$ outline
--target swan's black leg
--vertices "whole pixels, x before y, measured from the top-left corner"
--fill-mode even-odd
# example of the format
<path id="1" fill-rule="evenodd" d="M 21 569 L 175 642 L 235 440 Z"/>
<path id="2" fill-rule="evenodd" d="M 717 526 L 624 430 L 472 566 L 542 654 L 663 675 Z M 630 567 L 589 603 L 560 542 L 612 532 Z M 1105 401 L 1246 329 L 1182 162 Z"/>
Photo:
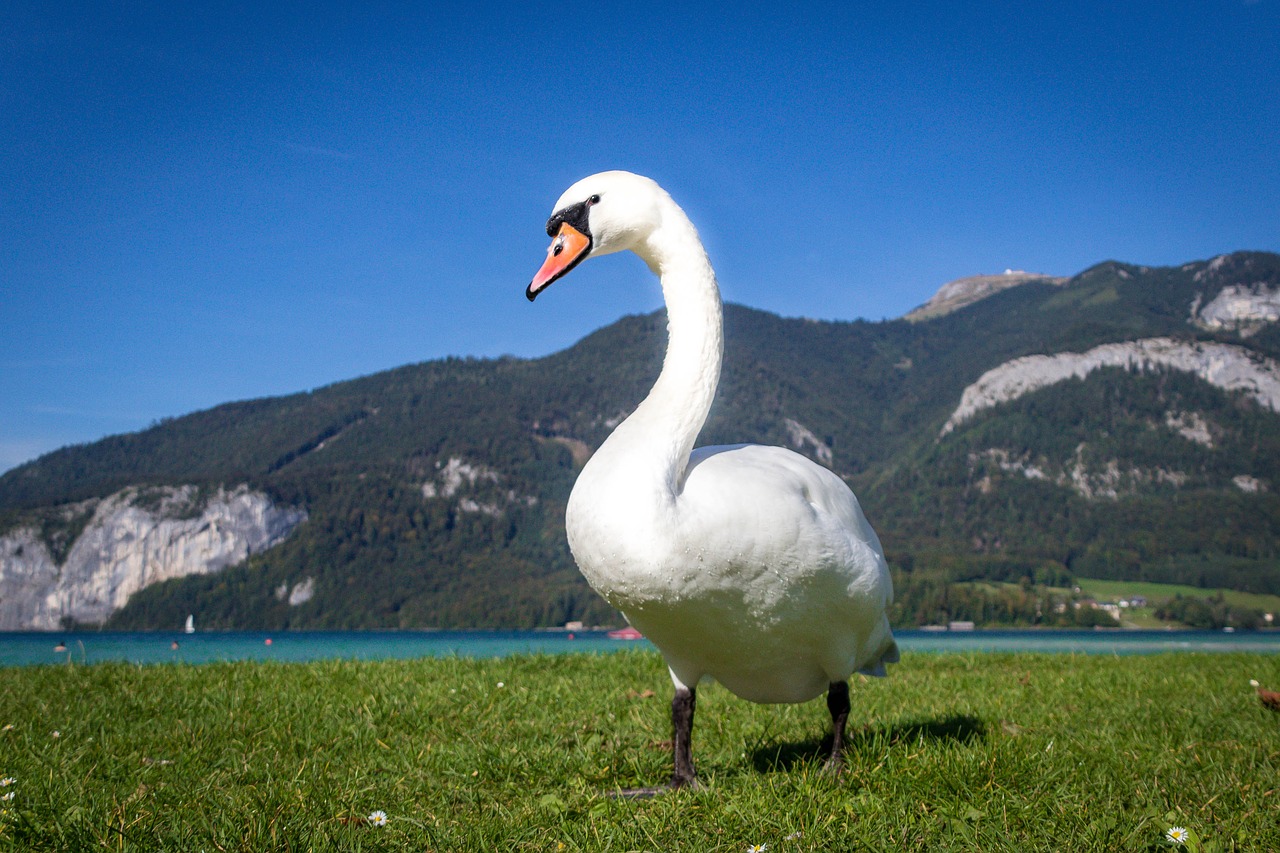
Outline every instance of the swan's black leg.
<path id="1" fill-rule="evenodd" d="M 672 703 L 673 741 L 673 772 L 670 782 L 666 786 L 619 790 L 610 792 L 609 796 L 622 799 L 638 799 L 649 798 L 665 792 L 682 788 L 697 788 L 697 782 L 691 756 L 691 735 L 696 699 L 695 688 L 677 687 Z"/>
<path id="2" fill-rule="evenodd" d="M 847 682 L 831 682 L 827 696 L 827 706 L 832 719 L 833 737 L 831 751 L 826 761 L 825 767 L 829 770 L 840 770 L 843 766 L 843 753 L 846 725 L 851 706 L 849 696 L 849 688 Z"/>
<path id="3" fill-rule="evenodd" d="M 691 756 L 691 738 L 694 714 L 696 706 L 696 688 L 678 687 L 672 702 L 673 746 L 673 774 L 670 784 L 672 788 L 692 787 L 696 785 L 695 772 Z"/>

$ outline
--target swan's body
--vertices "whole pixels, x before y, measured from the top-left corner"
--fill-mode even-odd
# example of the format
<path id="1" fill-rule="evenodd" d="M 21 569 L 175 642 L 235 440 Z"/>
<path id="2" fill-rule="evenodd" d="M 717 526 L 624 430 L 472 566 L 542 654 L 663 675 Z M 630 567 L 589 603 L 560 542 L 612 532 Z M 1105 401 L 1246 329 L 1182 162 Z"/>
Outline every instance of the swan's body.
<path id="1" fill-rule="evenodd" d="M 619 428 L 586 466 L 571 494 L 566 522 L 571 549 L 587 581 L 662 651 L 677 682 L 691 687 L 708 675 L 742 698 L 762 703 L 807 701 L 863 667 L 875 668 L 892 642 L 885 613 L 890 593 L 877 540 L 844 482 L 806 458 L 782 448 L 751 445 L 701 448 L 692 454 L 683 488 L 676 492 L 653 483 L 658 494 L 628 493 L 637 480 L 618 476 L 630 466 L 613 464 L 620 458 L 643 459 Z"/>
<path id="2" fill-rule="evenodd" d="M 807 701 L 827 690 L 837 731 L 832 757 L 837 762 L 848 698 L 845 680 L 857 670 L 879 675 L 898 655 L 885 613 L 893 594 L 880 544 L 848 486 L 832 472 L 785 448 L 745 445 L 692 448 L 711 406 L 719 379 L 723 341 L 720 298 L 715 276 L 693 225 L 666 193 L 651 180 L 623 172 L 607 172 L 577 182 L 558 201 L 547 231 L 555 237 L 547 262 L 529 287 L 529 299 L 584 258 L 630 248 L 660 277 L 668 311 L 669 343 L 662 371 L 650 394 L 593 455 L 577 480 L 567 506 L 566 529 L 572 553 L 588 582 L 663 652 L 676 687 L 676 786 L 693 782 L 687 731 L 683 732 L 684 769 L 681 765 L 682 707 L 687 706 L 687 728 L 691 728 L 695 686 L 709 676 L 740 697 L 762 703 Z"/>

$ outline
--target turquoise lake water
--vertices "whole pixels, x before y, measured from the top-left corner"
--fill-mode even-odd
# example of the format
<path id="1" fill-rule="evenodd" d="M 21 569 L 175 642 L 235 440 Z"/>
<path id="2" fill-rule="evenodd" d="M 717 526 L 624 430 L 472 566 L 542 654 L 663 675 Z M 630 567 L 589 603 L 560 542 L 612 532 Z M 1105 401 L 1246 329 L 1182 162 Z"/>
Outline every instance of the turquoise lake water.
<path id="1" fill-rule="evenodd" d="M 526 653 L 609 653 L 632 648 L 653 648 L 647 641 L 611 640 L 602 632 L 533 631 L 411 631 L 327 632 L 298 631 L 294 632 L 214 632 L 82 633 L 0 632 L 0 666 L 121 661 L 140 664 L 187 663 L 245 660 L 294 662 L 329 659 L 366 660 L 451 656 L 489 658 Z M 1255 632 L 982 630 L 967 632 L 934 632 L 911 630 L 894 632 L 904 654 L 988 651 L 1126 655 L 1165 652 L 1229 652 L 1280 653 L 1280 631 Z"/>

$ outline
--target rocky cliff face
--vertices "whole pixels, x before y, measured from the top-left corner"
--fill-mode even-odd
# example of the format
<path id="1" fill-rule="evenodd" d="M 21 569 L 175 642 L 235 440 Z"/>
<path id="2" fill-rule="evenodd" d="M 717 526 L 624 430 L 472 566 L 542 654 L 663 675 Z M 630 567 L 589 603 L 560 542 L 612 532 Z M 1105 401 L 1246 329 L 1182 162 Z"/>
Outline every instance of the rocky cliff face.
<path id="1" fill-rule="evenodd" d="M 1280 289 L 1271 288 L 1264 283 L 1232 285 L 1225 287 L 1207 304 L 1193 306 L 1192 321 L 1203 328 L 1214 330 L 1236 330 L 1246 337 L 1270 323 L 1280 321 Z"/>
<path id="2" fill-rule="evenodd" d="M 46 540 L 34 527 L 21 527 L 0 537 L 0 630 L 55 630 L 69 619 L 84 623 L 101 622 L 125 604 L 131 594 L 153 583 L 172 578 L 215 572 L 279 543 L 307 518 L 302 508 L 276 507 L 266 495 L 249 490 L 247 486 L 219 491 L 202 501 L 193 486 L 144 489 L 128 488 L 107 498 L 62 508 L 67 520 L 88 516 L 81 533 L 66 545 L 65 558 L 57 561 Z"/>
<path id="3" fill-rule="evenodd" d="M 1085 352 L 1027 356 L 1009 361 L 987 372 L 963 391 L 960 404 L 942 427 L 942 436 L 981 410 L 1009 401 L 1044 387 L 1073 378 L 1082 378 L 1101 367 L 1118 367 L 1133 371 L 1146 370 L 1156 366 L 1192 373 L 1223 390 L 1244 392 L 1273 411 L 1280 411 L 1280 364 L 1258 356 L 1245 348 L 1226 344 L 1202 342 L 1181 342 L 1166 338 L 1153 338 L 1129 342 L 1101 345 Z"/>

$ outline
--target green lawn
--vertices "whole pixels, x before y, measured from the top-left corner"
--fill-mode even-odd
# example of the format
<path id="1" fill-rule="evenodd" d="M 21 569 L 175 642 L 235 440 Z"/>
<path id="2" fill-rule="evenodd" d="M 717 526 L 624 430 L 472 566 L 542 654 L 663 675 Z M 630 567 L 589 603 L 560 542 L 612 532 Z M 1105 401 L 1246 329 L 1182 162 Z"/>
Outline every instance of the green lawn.
<path id="1" fill-rule="evenodd" d="M 712 685 L 700 689 L 693 748 L 704 788 L 637 802 L 609 799 L 609 789 L 661 782 L 668 770 L 670 684 L 656 654 L 630 650 L 611 655 L 294 664 L 48 666 L 0 670 L 0 778 L 11 778 L 0 819 L 0 850 L 294 850 L 741 851 L 766 843 L 769 853 L 810 850 L 1162 850 L 1167 828 L 1184 825 L 1213 849 L 1280 850 L 1280 715 L 1261 707 L 1248 680 L 1280 687 L 1280 657 L 1255 655 L 1047 656 L 990 654 L 908 655 L 886 680 L 854 680 L 848 770 L 838 778 L 821 773 L 819 754 L 828 719 L 821 699 L 801 706 L 754 706 Z M 386 826 L 373 826 L 365 817 L 381 809 Z"/>

